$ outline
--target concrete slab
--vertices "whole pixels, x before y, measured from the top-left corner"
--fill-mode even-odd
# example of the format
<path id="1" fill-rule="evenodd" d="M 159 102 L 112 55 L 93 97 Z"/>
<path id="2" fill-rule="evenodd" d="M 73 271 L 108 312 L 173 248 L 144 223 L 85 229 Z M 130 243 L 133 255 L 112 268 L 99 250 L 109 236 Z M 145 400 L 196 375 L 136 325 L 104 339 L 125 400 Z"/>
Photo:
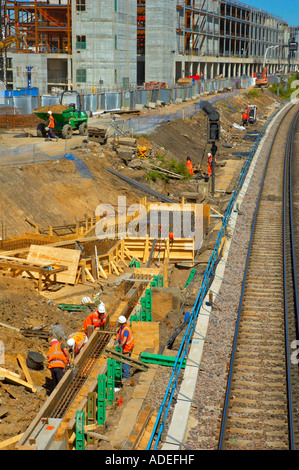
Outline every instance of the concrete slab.
<path id="1" fill-rule="evenodd" d="M 37 450 L 65 450 L 65 441 L 60 441 L 58 442 L 54 440 L 55 434 L 63 419 L 55 418 L 49 418 L 44 421 L 40 421 L 38 425 L 25 443 L 24 445 L 35 444 Z"/>

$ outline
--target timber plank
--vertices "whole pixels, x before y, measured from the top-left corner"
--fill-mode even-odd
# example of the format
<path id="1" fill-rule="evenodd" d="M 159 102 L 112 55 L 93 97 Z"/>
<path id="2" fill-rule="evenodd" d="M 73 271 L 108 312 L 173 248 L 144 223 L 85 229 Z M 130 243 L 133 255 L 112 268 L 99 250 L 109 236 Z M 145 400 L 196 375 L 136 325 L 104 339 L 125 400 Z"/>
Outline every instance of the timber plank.
<path id="1" fill-rule="evenodd" d="M 62 265 L 68 267 L 67 271 L 62 272 L 57 274 L 57 282 L 65 283 L 70 284 L 75 284 L 77 271 L 80 258 L 80 251 L 71 249 L 64 248 L 60 248 L 49 246 L 45 246 L 31 245 L 28 255 L 27 260 L 33 263 L 39 261 L 43 262 L 47 264 L 56 265 Z"/>

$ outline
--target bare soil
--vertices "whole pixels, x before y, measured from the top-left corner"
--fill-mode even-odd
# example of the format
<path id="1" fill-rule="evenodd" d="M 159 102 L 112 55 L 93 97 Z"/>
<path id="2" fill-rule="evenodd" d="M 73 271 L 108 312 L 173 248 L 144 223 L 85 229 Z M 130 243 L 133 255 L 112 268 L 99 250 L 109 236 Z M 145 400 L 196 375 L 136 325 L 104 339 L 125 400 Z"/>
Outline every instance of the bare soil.
<path id="1" fill-rule="evenodd" d="M 145 182 L 146 168 L 132 171 L 117 156 L 110 140 L 104 147 L 94 143 L 87 144 L 81 136 L 74 135 L 71 141 L 67 142 L 68 150 L 87 164 L 94 178 L 82 178 L 73 161 L 60 158 L 65 150 L 65 140 L 51 143 L 8 130 L 2 133 L 0 137 L 6 149 L 31 145 L 48 153 L 53 160 L 33 164 L 31 159 L 25 164 L 2 166 L 0 174 L 1 195 L 0 221 L 5 238 L 34 232 L 32 228 L 24 219 L 29 218 L 42 227 L 75 222 L 75 218 L 84 219 L 85 214 L 92 216 L 99 203 L 108 203 L 117 208 L 118 195 L 126 196 L 128 205 L 140 200 L 145 194 L 105 171 L 105 165 L 114 168 L 148 185 L 161 193 L 179 197 L 182 191 L 192 190 L 192 183 L 171 180 L 167 183 L 160 180 Z M 77 302 L 81 297 L 102 289 L 102 298 L 110 311 L 114 311 L 122 295 L 122 284 L 115 286 L 116 276 L 102 286 L 77 286 L 73 289 L 69 286 L 64 287 L 56 299 L 38 293 L 29 279 L 12 279 L 0 276 L 0 322 L 18 328 L 46 327 L 51 331 L 48 340 L 54 335 L 53 325 L 59 325 L 66 336 L 82 327 L 85 314 L 63 312 L 55 306 L 60 300 Z M 165 158 L 185 162 L 187 156 L 191 157 L 194 166 L 199 166 L 206 173 L 206 157 L 209 149 L 206 143 L 206 117 L 200 112 L 194 117 L 162 124 L 154 133 L 147 136 L 139 136 L 139 144 L 152 146 L 152 141 L 166 150 Z M 0 411 L 7 408 L 7 413 L 0 418 L 0 442 L 25 431 L 46 399 L 49 392 L 50 373 L 45 366 L 41 371 L 30 370 L 34 384 L 38 387 L 37 393 L 28 392 L 22 386 L 0 381 Z M 257 104 L 259 121 L 249 130 L 260 130 L 267 116 L 271 114 L 277 101 L 275 96 L 266 91 L 253 100 L 244 93 L 224 102 L 218 102 L 215 106 L 221 114 L 221 142 L 218 146 L 217 162 L 227 159 L 241 160 L 237 153 L 249 151 L 254 143 L 243 140 L 243 134 L 233 128 L 233 123 L 240 124 L 242 112 L 247 104 Z M 24 380 L 23 373 L 15 357 L 20 353 L 26 358 L 29 350 L 38 351 L 46 357 L 49 341 L 37 338 L 27 338 L 19 332 L 0 326 L 0 339 L 5 345 L 5 362 L 1 367 L 19 373 Z M 164 345 L 183 320 L 184 312 L 192 308 L 205 266 L 197 265 L 197 281 L 184 299 L 184 308 L 179 316 L 172 311 L 160 325 L 160 345 Z M 183 289 L 190 270 L 172 266 L 169 272 L 169 284 Z M 212 202 L 214 207 L 223 211 L 231 196 L 223 194 L 211 199 L 203 197 L 203 202 Z M 179 108 L 173 105 L 156 112 L 174 112 Z M 157 155 L 149 160 L 154 163 L 159 161 Z M 213 240 L 208 233 L 206 243 Z M 221 165 L 216 171 L 221 172 Z M 154 396 L 159 396 L 155 391 Z"/>
<path id="2" fill-rule="evenodd" d="M 35 112 L 44 113 L 48 113 L 46 112 L 51 111 L 54 113 L 59 114 L 63 111 L 70 108 L 68 106 L 57 104 L 54 105 L 44 106 L 43 107 L 35 108 L 34 110 Z"/>

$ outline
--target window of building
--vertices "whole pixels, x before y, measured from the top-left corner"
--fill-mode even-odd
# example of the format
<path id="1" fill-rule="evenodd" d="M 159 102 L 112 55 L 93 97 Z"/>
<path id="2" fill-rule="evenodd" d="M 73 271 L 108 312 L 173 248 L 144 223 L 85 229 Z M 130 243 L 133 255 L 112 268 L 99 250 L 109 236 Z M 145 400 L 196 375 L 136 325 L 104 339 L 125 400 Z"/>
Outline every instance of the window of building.
<path id="1" fill-rule="evenodd" d="M 7 70 L 7 82 L 9 83 L 13 83 L 13 71 L 11 70 Z"/>
<path id="2" fill-rule="evenodd" d="M 86 83 L 86 69 L 77 69 L 76 72 L 76 81 L 79 83 Z"/>
<path id="3" fill-rule="evenodd" d="M 76 0 L 76 11 L 86 11 L 86 0 Z"/>
<path id="4" fill-rule="evenodd" d="M 77 35 L 76 38 L 76 49 L 86 49 L 86 37 L 85 35 L 81 36 Z"/>

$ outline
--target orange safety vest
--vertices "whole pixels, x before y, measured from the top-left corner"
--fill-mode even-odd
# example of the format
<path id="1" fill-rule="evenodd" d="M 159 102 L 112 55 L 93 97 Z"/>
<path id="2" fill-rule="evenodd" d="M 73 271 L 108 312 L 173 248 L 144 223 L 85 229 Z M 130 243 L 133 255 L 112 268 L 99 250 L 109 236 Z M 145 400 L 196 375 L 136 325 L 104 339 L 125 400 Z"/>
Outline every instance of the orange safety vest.
<path id="1" fill-rule="evenodd" d="M 117 333 L 117 338 L 116 338 L 120 345 L 120 343 L 122 343 L 125 337 L 124 336 L 124 332 L 127 331 L 129 332 L 129 335 L 125 344 L 122 351 L 123 353 L 127 353 L 131 351 L 135 344 L 133 334 L 131 328 L 127 325 L 123 326 L 125 327 L 120 327 Z"/>
<path id="2" fill-rule="evenodd" d="M 194 172 L 191 160 L 187 160 L 186 164 L 187 166 L 187 168 L 190 174 L 193 175 L 194 173 Z"/>
<path id="3" fill-rule="evenodd" d="M 245 113 L 243 113 L 243 120 L 247 120 L 247 114 Z"/>
<path id="4" fill-rule="evenodd" d="M 52 345 L 49 350 L 47 354 L 48 360 L 49 365 L 48 366 L 49 369 L 54 368 L 64 368 L 65 366 L 68 362 L 67 358 L 62 350 L 61 346 L 62 342 L 57 342 Z"/>
<path id="5" fill-rule="evenodd" d="M 85 333 L 81 332 L 77 332 L 72 334 L 71 334 L 68 339 L 73 338 L 75 341 L 75 355 L 77 355 L 80 351 L 84 345 L 86 341 L 86 337 Z"/>
<path id="6" fill-rule="evenodd" d="M 101 319 L 99 319 L 100 325 L 101 326 L 103 326 L 106 321 L 108 316 L 107 312 L 104 312 L 104 317 Z"/>
<path id="7" fill-rule="evenodd" d="M 213 157 L 212 155 L 208 157 L 208 176 L 211 177 L 212 175 L 212 163 Z"/>
<path id="8" fill-rule="evenodd" d="M 84 320 L 83 327 L 86 333 L 87 333 L 87 328 L 89 325 L 93 325 L 96 328 L 102 326 L 106 321 L 107 317 L 107 313 L 105 311 L 104 317 L 101 321 L 100 317 L 99 319 L 98 312 L 96 311 L 92 313 Z"/>
<path id="9" fill-rule="evenodd" d="M 54 118 L 51 114 L 49 117 L 49 123 L 48 127 L 51 128 L 53 128 L 54 130 L 55 125 Z"/>

